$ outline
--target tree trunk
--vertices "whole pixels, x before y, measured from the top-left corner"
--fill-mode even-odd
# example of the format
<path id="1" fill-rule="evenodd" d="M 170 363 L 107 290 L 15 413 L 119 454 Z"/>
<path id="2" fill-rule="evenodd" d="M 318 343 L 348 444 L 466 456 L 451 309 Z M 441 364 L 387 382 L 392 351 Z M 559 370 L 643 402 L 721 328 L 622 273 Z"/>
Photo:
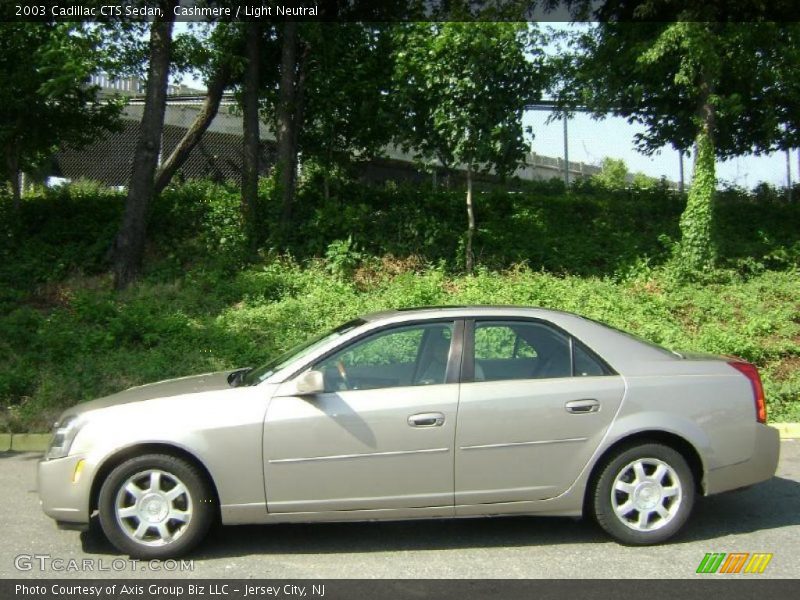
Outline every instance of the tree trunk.
<path id="1" fill-rule="evenodd" d="M 280 95 L 278 111 L 277 154 L 277 164 L 279 171 L 279 182 L 282 199 L 282 207 L 281 228 L 285 233 L 291 220 L 294 191 L 296 156 L 297 152 L 293 118 L 295 114 L 294 104 L 296 99 L 296 91 L 297 47 L 298 43 L 297 22 L 287 21 L 284 25 L 280 85 Z"/>
<path id="2" fill-rule="evenodd" d="M 209 80 L 206 97 L 202 107 L 194 121 L 178 144 L 167 159 L 162 164 L 155 175 L 154 195 L 160 194 L 169 184 L 174 175 L 183 165 L 192 151 L 202 138 L 205 132 L 217 114 L 225 88 L 229 82 L 231 70 L 229 63 L 223 63 Z"/>
<path id="3" fill-rule="evenodd" d="M 334 133 L 332 128 L 328 127 L 327 144 L 325 151 L 323 178 L 323 197 L 326 204 L 330 199 L 330 186 L 331 172 L 333 168 L 333 155 Z"/>
<path id="4" fill-rule="evenodd" d="M 713 199 L 716 185 L 714 132 L 715 128 L 715 110 L 709 99 L 713 90 L 704 82 L 701 86 L 704 100 L 698 110 L 698 114 L 701 125 L 696 139 L 693 180 L 687 199 L 687 205 L 680 219 L 682 238 L 680 247 L 683 263 L 693 272 L 707 271 L 714 267 L 715 255 L 712 235 L 713 217 Z"/>
<path id="5" fill-rule="evenodd" d="M 114 253 L 114 266 L 115 288 L 124 289 L 138 277 L 141 269 L 146 237 L 146 214 L 154 189 L 154 176 L 157 165 L 163 128 L 172 42 L 173 9 L 178 0 L 166 0 L 160 3 L 164 17 L 155 19 L 151 27 L 148 75 L 144 107 L 122 223 L 115 242 Z"/>
<path id="6" fill-rule="evenodd" d="M 13 144 L 6 150 L 6 163 L 12 195 L 12 206 L 15 211 L 20 209 L 21 201 L 20 171 L 19 162 L 19 154 Z"/>
<path id="7" fill-rule="evenodd" d="M 261 27 L 256 22 L 248 22 L 246 36 L 246 52 L 247 62 L 244 80 L 243 99 L 243 164 L 241 194 L 241 208 L 246 231 L 251 247 L 255 247 L 257 243 L 256 236 L 256 213 L 258 186 L 260 144 L 259 125 L 259 98 L 260 76 L 259 72 Z"/>
<path id="8" fill-rule="evenodd" d="M 299 141 L 300 132 L 302 128 L 304 116 L 305 102 L 306 63 L 307 63 L 309 51 L 309 46 L 306 44 L 297 64 L 296 71 L 296 80 L 294 94 L 294 106 L 291 131 L 292 136 L 290 157 L 292 165 L 292 203 L 293 205 L 298 169 Z"/>
<path id="9" fill-rule="evenodd" d="M 466 203 L 468 223 L 466 246 L 465 264 L 467 273 L 471 275 L 474 269 L 474 264 L 473 243 L 474 233 L 476 228 L 473 204 L 472 171 L 468 165 L 467 172 L 467 180 Z"/>

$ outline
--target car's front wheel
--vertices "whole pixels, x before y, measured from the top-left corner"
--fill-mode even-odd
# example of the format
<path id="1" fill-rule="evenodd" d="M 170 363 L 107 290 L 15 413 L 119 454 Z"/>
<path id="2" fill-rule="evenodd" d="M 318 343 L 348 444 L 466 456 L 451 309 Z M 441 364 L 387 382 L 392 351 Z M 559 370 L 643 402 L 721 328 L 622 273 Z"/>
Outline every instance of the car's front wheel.
<path id="1" fill-rule="evenodd" d="M 690 515 L 695 500 L 695 487 L 693 475 L 686 461 L 680 453 L 664 444 L 648 443 L 621 449 L 606 462 L 596 482 L 593 498 L 594 516 L 601 527 L 615 539 L 625 544 L 640 545 L 656 544 L 665 541 L 679 531 Z"/>
<path id="2" fill-rule="evenodd" d="M 129 459 L 113 469 L 102 485 L 98 501 L 100 522 L 105 535 L 114 546 L 133 557 L 145 559 L 158 559 L 179 556 L 198 544 L 206 534 L 215 514 L 214 497 L 206 477 L 196 466 L 180 458 L 164 454 L 148 454 Z"/>

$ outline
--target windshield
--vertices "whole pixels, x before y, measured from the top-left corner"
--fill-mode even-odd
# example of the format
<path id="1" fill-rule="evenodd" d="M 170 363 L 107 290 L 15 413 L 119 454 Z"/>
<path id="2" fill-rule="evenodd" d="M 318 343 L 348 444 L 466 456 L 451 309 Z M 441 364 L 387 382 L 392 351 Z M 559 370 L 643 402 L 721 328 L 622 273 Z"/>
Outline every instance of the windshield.
<path id="1" fill-rule="evenodd" d="M 354 329 L 366 323 L 363 319 L 355 319 L 321 335 L 313 337 L 274 358 L 263 365 L 253 369 L 246 373 L 242 380 L 242 385 L 256 385 L 264 381 L 278 371 L 282 369 L 292 362 L 310 354 L 318 348 Z"/>

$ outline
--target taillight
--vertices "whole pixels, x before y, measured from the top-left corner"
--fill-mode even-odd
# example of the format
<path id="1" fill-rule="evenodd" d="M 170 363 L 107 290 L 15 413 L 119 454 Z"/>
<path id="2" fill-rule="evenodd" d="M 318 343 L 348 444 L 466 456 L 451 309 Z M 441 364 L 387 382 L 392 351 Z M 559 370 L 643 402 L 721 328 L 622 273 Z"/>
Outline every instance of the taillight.
<path id="1" fill-rule="evenodd" d="M 753 390 L 757 421 L 760 423 L 766 423 L 767 415 L 764 392 L 761 380 L 756 366 L 750 363 L 742 361 L 729 361 L 728 364 L 736 369 L 746 376 L 750 382 Z"/>

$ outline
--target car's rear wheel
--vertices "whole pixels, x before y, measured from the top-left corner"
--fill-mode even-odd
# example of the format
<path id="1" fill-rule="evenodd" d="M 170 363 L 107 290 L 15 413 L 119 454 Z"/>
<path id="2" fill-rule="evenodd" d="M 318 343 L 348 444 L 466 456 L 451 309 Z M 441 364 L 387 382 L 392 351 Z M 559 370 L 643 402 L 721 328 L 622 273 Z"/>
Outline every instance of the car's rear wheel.
<path id="1" fill-rule="evenodd" d="M 215 506 L 213 494 L 204 474 L 192 464 L 178 457 L 162 454 L 148 454 L 129 459 L 113 469 L 101 487 L 98 503 L 100 521 L 103 531 L 111 543 L 120 550 L 136 558 L 149 559 L 173 557 L 183 554 L 199 543 L 205 536 L 213 519 Z"/>
<path id="2" fill-rule="evenodd" d="M 593 498 L 594 515 L 600 526 L 616 540 L 625 544 L 640 545 L 656 544 L 666 540 L 678 532 L 688 519 L 695 500 L 695 487 L 693 475 L 686 461 L 679 452 L 663 444 L 649 443 L 622 449 L 609 458 L 596 481 Z"/>

